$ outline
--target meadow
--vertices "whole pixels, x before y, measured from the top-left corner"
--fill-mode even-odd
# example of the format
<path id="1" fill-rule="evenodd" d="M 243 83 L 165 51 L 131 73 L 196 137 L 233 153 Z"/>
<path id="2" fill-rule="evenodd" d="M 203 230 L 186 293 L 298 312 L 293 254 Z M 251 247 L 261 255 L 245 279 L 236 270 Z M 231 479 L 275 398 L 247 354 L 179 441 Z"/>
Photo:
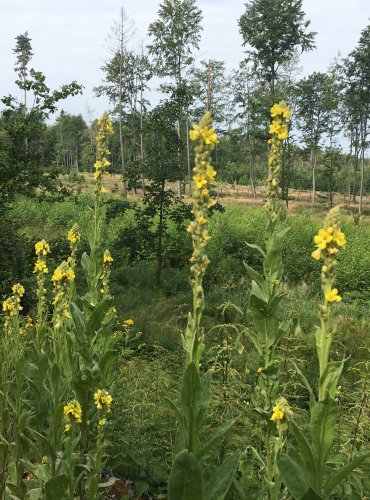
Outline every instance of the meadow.
<path id="1" fill-rule="evenodd" d="M 160 498 L 196 500 L 282 498 L 320 499 L 368 499 L 370 488 L 366 460 L 369 454 L 369 379 L 370 225 L 367 215 L 355 220 L 350 210 L 296 207 L 287 210 L 278 197 L 278 177 L 288 109 L 281 102 L 275 109 L 281 127 L 271 131 L 270 175 L 264 191 L 265 206 L 249 206 L 218 195 L 211 155 L 217 140 L 208 113 L 190 134 L 196 145 L 193 198 L 171 204 L 167 212 L 158 256 L 158 213 L 148 211 L 138 196 L 123 200 L 113 183 L 105 183 L 109 154 L 106 143 L 112 130 L 108 116 L 101 117 L 94 178 L 64 178 L 65 184 L 79 189 L 66 200 L 18 195 L 9 207 L 4 228 L 0 268 L 4 296 L 1 347 L 1 405 L 0 486 L 2 498 L 52 499 L 77 498 Z M 158 257 L 162 268 L 158 281 Z"/>

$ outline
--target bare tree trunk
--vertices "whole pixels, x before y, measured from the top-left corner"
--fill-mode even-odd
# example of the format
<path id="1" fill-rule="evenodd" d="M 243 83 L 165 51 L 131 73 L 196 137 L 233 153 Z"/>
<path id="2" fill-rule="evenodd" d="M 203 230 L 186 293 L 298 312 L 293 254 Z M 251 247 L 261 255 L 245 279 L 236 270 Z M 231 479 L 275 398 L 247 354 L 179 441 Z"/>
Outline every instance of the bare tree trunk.
<path id="1" fill-rule="evenodd" d="M 316 200 L 316 171 L 317 157 L 316 150 L 315 152 L 312 148 L 311 153 L 311 157 L 312 177 L 312 204 L 314 204 Z"/>
<path id="2" fill-rule="evenodd" d="M 365 146 L 362 147 L 361 158 L 361 173 L 360 184 L 359 201 L 358 210 L 361 215 L 362 211 L 363 193 L 364 177 L 365 157 Z"/>
<path id="3" fill-rule="evenodd" d="M 163 241 L 164 219 L 164 208 L 163 206 L 164 198 L 165 182 L 163 181 L 161 185 L 161 199 L 159 215 L 158 238 L 157 259 L 156 282 L 159 286 L 161 279 L 161 273 L 163 265 Z"/>
<path id="4" fill-rule="evenodd" d="M 188 169 L 189 189 L 189 196 L 193 195 L 192 194 L 192 174 L 191 170 L 190 153 L 189 134 L 189 127 L 188 116 L 186 119 L 186 127 L 187 147 L 187 163 Z"/>
<path id="5" fill-rule="evenodd" d="M 177 121 L 177 131 L 179 143 L 178 148 L 178 163 L 179 177 L 177 182 L 178 186 L 178 200 L 181 201 L 182 197 L 181 192 L 180 167 L 181 163 L 180 156 L 180 118 L 178 118 Z"/>
<path id="6" fill-rule="evenodd" d="M 143 197 L 145 196 L 145 186 L 144 165 L 144 147 L 143 126 L 143 80 L 141 77 L 140 98 L 140 151 L 141 173 L 141 181 L 142 185 Z"/>

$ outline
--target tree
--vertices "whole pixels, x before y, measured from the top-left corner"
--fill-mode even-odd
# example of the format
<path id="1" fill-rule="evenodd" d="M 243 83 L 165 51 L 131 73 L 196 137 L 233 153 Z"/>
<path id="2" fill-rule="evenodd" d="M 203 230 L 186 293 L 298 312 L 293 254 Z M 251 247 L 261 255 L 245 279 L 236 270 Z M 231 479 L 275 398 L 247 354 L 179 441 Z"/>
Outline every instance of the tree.
<path id="1" fill-rule="evenodd" d="M 314 203 L 316 198 L 316 171 L 318 154 L 320 143 L 329 126 L 333 127 L 333 113 L 338 107 L 337 91 L 334 76 L 326 73 L 315 72 L 299 81 L 296 87 L 297 115 L 298 127 L 302 134 L 303 140 L 310 153 L 310 163 L 312 174 L 312 203 Z"/>
<path id="2" fill-rule="evenodd" d="M 164 257 L 164 238 L 166 226 L 166 217 L 169 207 L 174 200 L 174 193 L 170 190 L 166 189 L 166 183 L 175 181 L 178 173 L 176 168 L 178 151 L 180 150 L 179 141 L 177 133 L 173 126 L 173 121 L 176 114 L 176 108 L 170 103 L 166 103 L 156 107 L 150 114 L 149 129 L 147 136 L 146 168 L 145 173 L 147 178 L 151 180 L 151 185 L 147 187 L 144 202 L 147 206 L 151 215 L 157 215 L 158 221 L 155 233 L 157 261 L 156 282 L 160 283 Z"/>
<path id="3" fill-rule="evenodd" d="M 12 53 L 17 54 L 17 60 L 15 70 L 18 74 L 19 78 L 19 82 L 16 82 L 20 88 L 24 90 L 24 115 L 27 116 L 27 84 L 26 86 L 28 71 L 28 64 L 33 56 L 30 36 L 29 38 L 27 30 L 25 33 L 17 36 L 16 39 L 16 46 Z"/>
<path id="4" fill-rule="evenodd" d="M 181 122 L 184 117 L 184 112 L 188 107 L 191 101 L 191 93 L 185 78 L 186 69 L 190 67 L 193 62 L 193 50 L 199 48 L 202 14 L 196 6 L 196 0 L 164 0 L 159 9 L 158 19 L 149 26 L 148 32 L 153 42 L 148 46 L 149 54 L 153 56 L 157 74 L 161 77 L 169 77 L 172 81 L 170 85 L 162 85 L 162 89 L 171 96 L 171 100 L 177 109 L 176 116 L 178 142 L 180 146 L 181 132 Z M 181 199 L 181 193 L 180 180 L 183 176 L 182 168 L 180 160 L 182 151 L 178 150 L 178 161 L 179 199 Z"/>
<path id="5" fill-rule="evenodd" d="M 85 141 L 86 141 L 85 134 L 87 127 L 86 123 L 81 115 L 72 115 L 62 110 L 55 124 L 52 128 L 52 132 L 55 138 L 56 158 L 57 164 L 62 166 L 66 169 L 74 166 L 78 172 L 79 171 L 81 160 L 82 149 Z"/>
<path id="6" fill-rule="evenodd" d="M 266 141 L 266 110 L 268 106 L 263 96 L 265 95 L 264 82 L 259 79 L 248 63 L 242 62 L 237 70 L 233 72 L 231 80 L 231 87 L 233 94 L 234 119 L 240 126 L 243 139 L 245 152 L 248 162 L 249 180 L 253 197 L 256 197 L 256 192 L 254 184 L 254 169 L 257 155 L 259 155 Z"/>
<path id="7" fill-rule="evenodd" d="M 246 6 L 246 10 L 239 20 L 240 32 L 244 41 L 243 45 L 247 45 L 251 47 L 247 52 L 255 67 L 269 84 L 271 97 L 275 95 L 275 85 L 278 74 L 279 68 L 291 58 L 298 48 L 302 53 L 315 48 L 314 39 L 316 33 L 307 31 L 310 21 L 304 19 L 305 15 L 302 9 L 302 0 L 251 0 Z"/>
<path id="8" fill-rule="evenodd" d="M 345 84 L 345 104 L 347 112 L 347 122 L 349 126 L 351 140 L 351 144 L 355 149 L 354 198 L 356 194 L 356 167 L 359 157 L 361 158 L 361 174 L 359 194 L 359 211 L 361 214 L 362 208 L 362 202 L 364 183 L 365 159 L 365 152 L 368 146 L 369 125 L 370 111 L 370 67 L 369 63 L 370 57 L 370 24 L 361 33 L 360 39 L 355 49 L 344 62 Z"/>
<path id="9" fill-rule="evenodd" d="M 120 152 L 123 187 L 123 194 L 127 199 L 127 186 L 125 156 L 125 148 L 123 128 L 125 107 L 130 103 L 133 78 L 132 75 L 133 68 L 132 67 L 133 57 L 132 53 L 128 50 L 127 46 L 134 33 L 133 21 L 129 19 L 124 9 L 125 8 L 121 8 L 119 21 L 113 24 L 108 40 L 108 51 L 113 57 L 107 61 L 101 69 L 106 75 L 102 85 L 94 89 L 97 96 L 103 95 L 107 95 L 110 101 L 115 106 L 113 112 L 118 115 L 119 125 Z"/>
<path id="10" fill-rule="evenodd" d="M 45 75 L 31 68 L 28 73 L 27 67 L 31 54 L 30 40 L 26 34 L 17 39 L 16 52 L 20 51 L 17 60 L 17 64 L 21 77 L 16 83 L 20 89 L 33 93 L 33 104 L 25 114 L 26 104 L 18 101 L 15 97 L 10 95 L 2 98 L 1 100 L 5 106 L 0 118 L 0 135 L 2 153 L 0 157 L 0 177 L 2 181 L 0 185 L 0 201 L 4 203 L 10 200 L 15 194 L 20 193 L 33 194 L 38 187 L 48 191 L 53 188 L 57 179 L 57 172 L 50 167 L 51 161 L 48 140 L 48 131 L 45 121 L 49 116 L 57 110 L 57 103 L 66 98 L 82 92 L 82 87 L 74 81 L 70 84 L 62 85 L 60 89 L 51 91 L 45 82 Z"/>

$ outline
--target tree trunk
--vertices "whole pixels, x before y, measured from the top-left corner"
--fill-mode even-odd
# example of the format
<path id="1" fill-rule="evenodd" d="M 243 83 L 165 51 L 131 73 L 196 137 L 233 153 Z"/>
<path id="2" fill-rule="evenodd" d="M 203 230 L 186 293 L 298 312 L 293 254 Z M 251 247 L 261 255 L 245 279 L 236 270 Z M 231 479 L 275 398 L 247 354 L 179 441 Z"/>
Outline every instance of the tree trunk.
<path id="1" fill-rule="evenodd" d="M 156 284 L 159 285 L 161 280 L 161 273 L 163 265 L 163 234 L 164 210 L 163 210 L 165 182 L 163 181 L 161 184 L 161 189 L 159 213 L 158 239 L 157 256 Z"/>
<path id="2" fill-rule="evenodd" d="M 186 119 L 186 127 L 187 147 L 187 163 L 188 169 L 189 189 L 189 196 L 192 196 L 192 174 L 191 170 L 190 153 L 189 134 L 189 127 L 188 116 Z"/>
<path id="3" fill-rule="evenodd" d="M 314 204 L 316 200 L 316 168 L 317 158 L 317 154 L 315 150 L 311 150 L 311 157 L 312 177 L 312 204 Z"/>

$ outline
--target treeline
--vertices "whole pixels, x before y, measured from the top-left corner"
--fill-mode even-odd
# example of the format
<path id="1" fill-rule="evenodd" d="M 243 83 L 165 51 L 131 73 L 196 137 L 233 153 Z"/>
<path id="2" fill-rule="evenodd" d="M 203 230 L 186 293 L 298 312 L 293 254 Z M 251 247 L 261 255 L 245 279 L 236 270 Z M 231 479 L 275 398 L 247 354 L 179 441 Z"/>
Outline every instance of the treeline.
<path id="1" fill-rule="evenodd" d="M 370 25 L 363 29 L 357 45 L 347 57 L 333 61 L 326 73 L 319 71 L 300 79 L 299 56 L 302 52 L 314 50 L 316 33 L 309 31 L 309 23 L 302 8 L 302 0 L 250 0 L 234 29 L 239 29 L 247 55 L 237 69 L 227 72 L 225 62 L 217 60 L 197 61 L 197 55 L 201 38 L 203 16 L 195 0 L 164 0 L 159 7 L 157 18 L 148 26 L 148 43 L 138 51 L 132 50 L 133 23 L 122 9 L 108 36 L 108 57 L 102 68 L 102 84 L 95 89 L 96 96 L 108 96 L 115 130 L 110 146 L 112 153 L 111 171 L 122 174 L 124 197 L 129 189 L 144 187 L 149 180 L 162 187 L 169 181 L 178 181 L 178 195 L 190 184 L 192 152 L 188 140 L 189 126 L 200 118 L 205 109 L 211 109 L 220 141 L 215 152 L 215 164 L 221 181 L 250 185 L 255 196 L 255 186 L 264 183 L 266 173 L 269 109 L 274 102 L 285 99 L 292 110 L 289 139 L 285 143 L 280 183 L 282 199 L 288 200 L 290 188 L 312 191 L 312 202 L 319 201 L 318 192 L 325 192 L 328 204 L 332 205 L 335 191 L 348 196 L 361 212 L 363 196 L 370 191 L 370 176 L 367 170 L 366 152 L 369 144 L 370 91 Z M 11 96 L 1 99 L 5 106 L 0 119 L 0 173 L 2 181 L 0 195 L 7 201 L 17 192 L 33 192 L 35 188 L 49 190 L 58 182 L 58 174 L 74 168 L 77 172 L 92 171 L 97 123 L 89 110 L 87 118 L 62 111 L 52 125 L 46 125 L 46 120 L 56 111 L 58 101 L 84 90 L 75 81 L 53 92 L 46 85 L 43 73 L 30 69 L 32 50 L 30 36 L 26 33 L 17 37 L 14 51 L 16 58 L 17 85 L 23 91 L 23 98 L 18 101 Z M 160 82 L 158 88 L 153 89 L 153 78 Z M 152 105 L 150 101 L 158 101 L 158 94 L 161 98 L 158 105 Z"/>

